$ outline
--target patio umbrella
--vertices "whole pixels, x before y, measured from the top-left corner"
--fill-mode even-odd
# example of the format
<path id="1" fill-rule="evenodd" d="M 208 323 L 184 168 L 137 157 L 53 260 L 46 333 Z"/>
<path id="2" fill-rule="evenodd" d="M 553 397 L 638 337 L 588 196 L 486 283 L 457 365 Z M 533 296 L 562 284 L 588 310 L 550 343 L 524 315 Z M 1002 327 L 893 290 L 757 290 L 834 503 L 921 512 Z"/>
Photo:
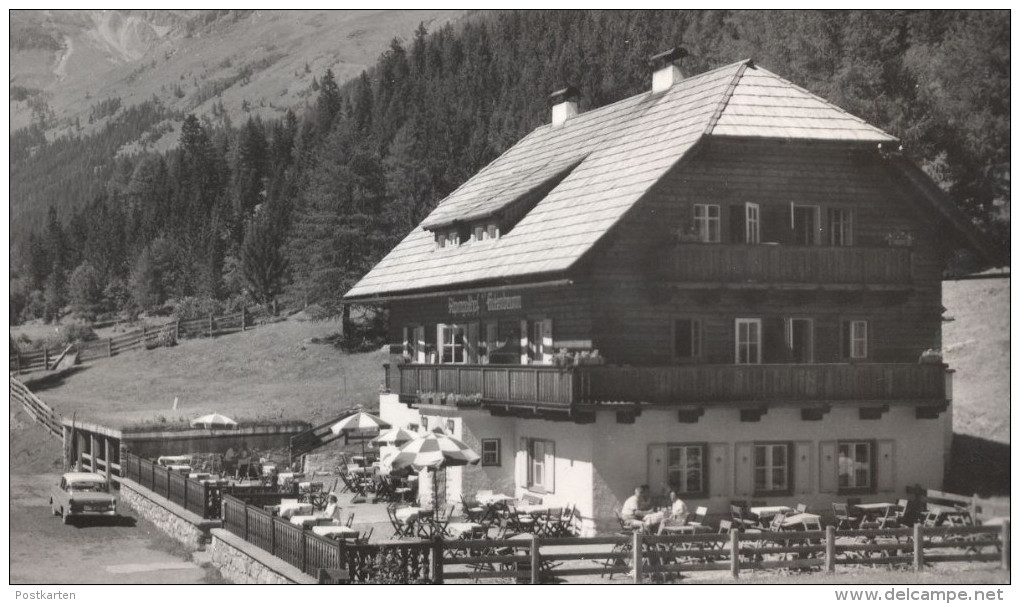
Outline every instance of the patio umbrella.
<path id="1" fill-rule="evenodd" d="M 193 427 L 204 427 L 208 429 L 219 428 L 237 428 L 237 422 L 221 414 L 215 413 L 211 413 L 191 420 L 190 425 Z"/>
<path id="2" fill-rule="evenodd" d="M 433 508 L 434 518 L 438 518 L 438 494 L 437 473 L 438 469 L 453 466 L 461 466 L 479 463 L 480 457 L 465 444 L 461 441 L 451 436 L 435 432 L 430 432 L 402 446 L 397 455 L 390 460 L 390 465 L 394 468 L 400 468 L 409 467 L 415 470 L 431 469 L 433 477 Z"/>
<path id="3" fill-rule="evenodd" d="M 377 445 L 401 446 L 415 439 L 417 435 L 403 428 L 392 428 L 381 433 L 378 437 L 374 438 L 371 442 Z"/>
<path id="4" fill-rule="evenodd" d="M 389 423 L 373 415 L 362 412 L 358 412 L 342 420 L 331 426 L 330 430 L 333 434 L 351 436 L 359 436 L 363 437 L 383 429 L 392 427 Z M 364 456 L 364 438 L 361 443 Z"/>

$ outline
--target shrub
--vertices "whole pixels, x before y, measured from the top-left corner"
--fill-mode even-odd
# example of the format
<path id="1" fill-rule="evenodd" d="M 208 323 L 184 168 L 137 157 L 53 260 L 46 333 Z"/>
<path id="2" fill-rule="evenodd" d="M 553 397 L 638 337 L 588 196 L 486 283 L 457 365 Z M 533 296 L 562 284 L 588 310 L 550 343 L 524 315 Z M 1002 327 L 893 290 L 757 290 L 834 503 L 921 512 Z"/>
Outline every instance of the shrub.
<path id="1" fill-rule="evenodd" d="M 201 318 L 205 318 L 211 315 L 218 315 L 223 314 L 223 305 L 218 301 L 212 298 L 189 296 L 173 300 L 169 303 L 173 307 L 172 315 L 179 320 L 183 321 Z"/>

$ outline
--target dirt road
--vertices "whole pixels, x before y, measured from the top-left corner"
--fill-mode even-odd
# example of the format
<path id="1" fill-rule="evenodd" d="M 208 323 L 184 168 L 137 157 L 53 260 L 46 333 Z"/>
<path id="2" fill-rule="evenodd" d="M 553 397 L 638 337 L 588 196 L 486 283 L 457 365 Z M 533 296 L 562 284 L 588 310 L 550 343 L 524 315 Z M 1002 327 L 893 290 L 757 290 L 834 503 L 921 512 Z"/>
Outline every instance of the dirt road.
<path id="1" fill-rule="evenodd" d="M 63 525 L 59 518 L 51 515 L 48 501 L 50 486 L 60 481 L 57 474 L 11 475 L 10 508 L 10 583 L 15 584 L 190 584 L 210 582 L 214 575 L 188 559 L 183 549 L 148 522 L 137 517 L 127 505 L 118 505 L 119 518 L 78 520 L 71 525 Z"/>

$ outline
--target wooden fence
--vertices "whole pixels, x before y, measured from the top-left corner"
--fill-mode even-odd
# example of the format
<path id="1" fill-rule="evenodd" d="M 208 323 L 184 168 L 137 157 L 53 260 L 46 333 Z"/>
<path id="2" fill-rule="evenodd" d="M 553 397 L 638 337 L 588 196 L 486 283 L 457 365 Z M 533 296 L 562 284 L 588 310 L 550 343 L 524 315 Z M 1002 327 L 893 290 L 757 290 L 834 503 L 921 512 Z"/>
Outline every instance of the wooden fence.
<path id="1" fill-rule="evenodd" d="M 33 393 L 22 383 L 10 376 L 9 381 L 10 398 L 19 403 L 34 420 L 45 428 L 48 433 L 58 438 L 63 439 L 61 419 L 54 411 Z"/>
<path id="2" fill-rule="evenodd" d="M 926 528 L 919 523 L 912 528 L 864 530 L 785 531 L 739 532 L 659 536 L 637 534 L 589 538 L 555 538 L 543 537 L 431 541 L 407 541 L 356 545 L 328 540 L 272 516 L 268 511 L 226 494 L 223 499 L 223 528 L 315 577 L 321 569 L 346 569 L 352 583 L 439 583 L 462 580 L 511 579 L 520 582 L 547 583 L 571 576 L 626 575 L 637 584 L 648 580 L 675 581 L 682 573 L 725 571 L 737 579 L 743 571 L 769 569 L 813 569 L 834 572 L 837 565 L 908 566 L 920 572 L 927 564 L 942 562 L 999 562 L 1002 568 L 1009 569 L 1009 521 L 999 526 L 954 526 Z"/>
<path id="3" fill-rule="evenodd" d="M 243 310 L 239 312 L 220 316 L 213 316 L 185 321 L 178 320 L 152 327 L 145 326 L 113 337 L 77 343 L 65 349 L 49 349 L 24 353 L 15 351 L 10 360 L 10 371 L 17 374 L 53 368 L 62 356 L 70 352 L 77 352 L 78 360 L 84 361 L 115 356 L 133 350 L 154 348 L 171 345 L 181 338 L 210 337 L 245 331 L 265 322 L 269 315 L 263 311 L 255 312 Z"/>
<path id="4" fill-rule="evenodd" d="M 125 477 L 206 519 L 221 519 L 222 499 L 225 494 L 229 494 L 236 499 L 249 502 L 256 506 L 277 505 L 283 497 L 297 497 L 297 485 L 290 491 L 279 491 L 275 486 L 269 487 L 256 485 L 250 486 L 231 486 L 193 479 L 181 473 L 173 471 L 153 461 L 128 453 L 120 475 Z"/>

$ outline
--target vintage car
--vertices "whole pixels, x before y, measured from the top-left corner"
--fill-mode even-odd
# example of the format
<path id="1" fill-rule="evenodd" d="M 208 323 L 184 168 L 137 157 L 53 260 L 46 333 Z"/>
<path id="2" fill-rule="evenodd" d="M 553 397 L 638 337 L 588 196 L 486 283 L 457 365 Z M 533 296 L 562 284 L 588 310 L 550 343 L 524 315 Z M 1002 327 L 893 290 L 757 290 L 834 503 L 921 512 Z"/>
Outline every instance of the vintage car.
<path id="1" fill-rule="evenodd" d="M 52 514 L 61 516 L 66 525 L 73 516 L 91 515 L 116 516 L 116 499 L 109 491 L 109 486 L 105 478 L 99 474 L 86 472 L 70 472 L 63 475 L 59 484 L 52 489 L 50 500 Z"/>

